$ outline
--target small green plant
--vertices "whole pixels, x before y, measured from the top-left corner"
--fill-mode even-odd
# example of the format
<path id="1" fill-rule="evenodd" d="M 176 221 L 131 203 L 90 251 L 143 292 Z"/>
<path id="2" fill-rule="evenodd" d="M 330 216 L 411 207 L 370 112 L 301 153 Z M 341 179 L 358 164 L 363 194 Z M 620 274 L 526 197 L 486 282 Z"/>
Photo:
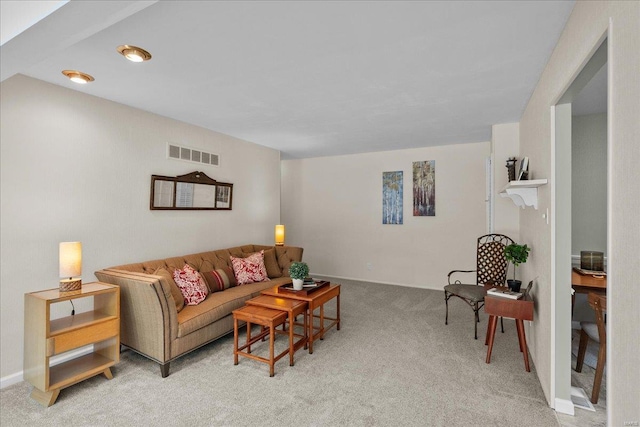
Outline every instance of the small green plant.
<path id="1" fill-rule="evenodd" d="M 289 276 L 293 279 L 303 279 L 307 277 L 309 273 L 309 268 L 307 264 L 303 262 L 293 262 L 289 268 Z"/>
<path id="2" fill-rule="evenodd" d="M 528 256 L 530 249 L 526 244 L 524 245 L 514 243 L 505 247 L 504 252 L 506 259 L 514 265 L 514 280 L 516 280 L 516 269 L 518 265 L 527 261 Z"/>

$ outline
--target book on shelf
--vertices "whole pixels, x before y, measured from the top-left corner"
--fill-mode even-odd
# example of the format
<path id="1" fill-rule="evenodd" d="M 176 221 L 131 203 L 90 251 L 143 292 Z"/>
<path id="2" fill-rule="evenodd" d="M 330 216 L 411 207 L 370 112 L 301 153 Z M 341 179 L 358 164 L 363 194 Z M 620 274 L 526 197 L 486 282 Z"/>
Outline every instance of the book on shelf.
<path id="1" fill-rule="evenodd" d="M 508 289 L 503 289 L 493 288 L 487 291 L 488 296 L 489 295 L 504 298 L 515 299 L 513 300 L 522 298 L 523 294 L 523 293 L 519 292 L 515 292 Z"/>

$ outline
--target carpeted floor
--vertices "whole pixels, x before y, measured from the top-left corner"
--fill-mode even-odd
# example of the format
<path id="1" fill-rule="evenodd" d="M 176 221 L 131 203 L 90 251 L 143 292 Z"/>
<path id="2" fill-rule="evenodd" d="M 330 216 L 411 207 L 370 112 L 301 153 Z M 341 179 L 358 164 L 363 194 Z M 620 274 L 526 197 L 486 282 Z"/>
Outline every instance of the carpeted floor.
<path id="1" fill-rule="evenodd" d="M 32 386 L 23 382 L 0 391 L 0 423 L 3 427 L 28 425 L 109 426 L 201 425 L 208 426 L 558 426 L 555 412 L 548 407 L 533 366 L 530 373 L 525 372 L 513 321 L 505 320 L 505 334 L 497 333 L 491 364 L 485 364 L 486 349 L 483 335 L 486 328 L 486 316 L 481 314 L 480 339 L 473 340 L 472 310 L 461 301 L 451 301 L 449 326 L 444 326 L 444 292 L 367 283 L 342 281 L 342 330 L 331 329 L 324 340 L 314 344 L 314 355 L 299 349 L 294 367 L 288 366 L 288 356 L 276 363 L 276 376 L 270 379 L 267 365 L 241 358 L 238 366 L 233 365 L 232 336 L 227 336 L 172 363 L 170 376 L 162 380 L 158 365 L 130 351 L 122 352 L 120 363 L 113 368 L 114 380 L 108 381 L 101 375 L 63 390 L 54 406 L 46 409 L 28 397 Z M 285 337 L 277 337 L 278 347 L 287 346 Z M 327 315 L 333 315 L 335 304 L 327 305 Z M 265 351 L 265 343 L 257 351 Z"/>

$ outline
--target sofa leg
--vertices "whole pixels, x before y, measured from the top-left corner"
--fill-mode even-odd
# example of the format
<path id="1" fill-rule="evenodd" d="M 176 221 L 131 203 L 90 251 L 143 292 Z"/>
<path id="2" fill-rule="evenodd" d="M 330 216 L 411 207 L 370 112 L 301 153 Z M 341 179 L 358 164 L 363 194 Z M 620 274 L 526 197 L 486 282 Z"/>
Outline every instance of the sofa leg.
<path id="1" fill-rule="evenodd" d="M 168 362 L 164 364 L 160 364 L 160 366 L 162 378 L 166 378 L 169 374 L 170 366 L 170 362 Z"/>

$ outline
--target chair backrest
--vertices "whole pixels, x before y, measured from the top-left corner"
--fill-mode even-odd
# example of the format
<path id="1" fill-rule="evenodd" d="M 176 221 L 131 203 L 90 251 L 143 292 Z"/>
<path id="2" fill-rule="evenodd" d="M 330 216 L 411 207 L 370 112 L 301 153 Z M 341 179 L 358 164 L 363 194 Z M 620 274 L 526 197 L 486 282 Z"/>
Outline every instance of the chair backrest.
<path id="1" fill-rule="evenodd" d="M 483 285 L 490 282 L 499 285 L 505 285 L 507 272 L 508 263 L 504 254 L 504 248 L 515 242 L 506 235 L 498 234 L 488 234 L 478 238 L 477 253 L 477 285 Z"/>
<path id="2" fill-rule="evenodd" d="M 588 301 L 590 305 L 594 310 L 596 315 L 596 323 L 598 330 L 599 341 L 602 345 L 606 343 L 606 326 L 604 318 L 604 314 L 607 309 L 607 300 L 606 296 L 605 296 L 592 292 L 588 294 Z"/>

